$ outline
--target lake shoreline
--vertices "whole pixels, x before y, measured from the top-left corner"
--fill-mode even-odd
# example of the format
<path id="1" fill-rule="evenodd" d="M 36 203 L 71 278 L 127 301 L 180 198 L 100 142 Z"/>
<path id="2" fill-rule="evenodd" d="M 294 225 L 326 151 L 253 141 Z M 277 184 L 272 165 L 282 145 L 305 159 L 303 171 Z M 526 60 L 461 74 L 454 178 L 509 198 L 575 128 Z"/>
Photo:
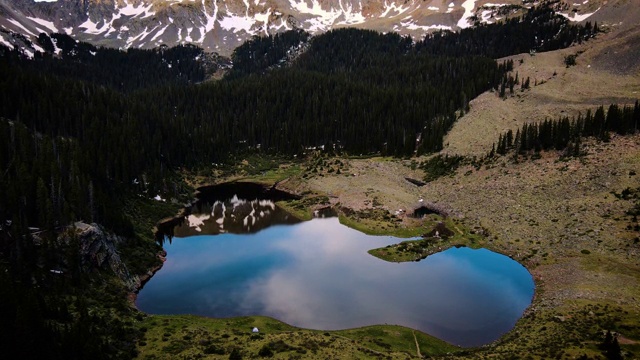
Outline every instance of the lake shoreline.
<path id="1" fill-rule="evenodd" d="M 157 257 L 161 260 L 160 264 L 149 269 L 147 273 L 138 276 L 139 282 L 137 286 L 128 294 L 127 298 L 132 307 L 139 311 L 141 311 L 137 306 L 136 301 L 139 293 L 144 287 L 146 283 L 148 283 L 155 274 L 162 269 L 166 260 L 167 253 L 164 248 L 157 253 Z"/>
<path id="2" fill-rule="evenodd" d="M 366 253 L 371 247 L 375 247 L 375 243 L 367 243 L 363 244 L 360 245 L 363 245 L 362 252 L 362 256 L 363 256 L 371 261 L 373 260 L 374 263 L 376 263 L 380 260 L 378 260 Z M 368 236 L 355 229 L 341 225 L 340 224 L 340 228 L 348 229 L 348 231 L 358 234 L 361 234 L 358 236 L 363 237 L 364 237 Z M 452 224 L 452 228 L 458 229 L 459 233 L 458 236 L 463 236 L 468 234 L 459 229 L 458 225 Z M 208 214 L 210 211 L 212 216 L 213 214 L 208 206 L 210 205 L 205 205 L 201 210 Z M 381 323 L 380 324 L 388 322 L 388 320 L 385 320 L 379 319 L 379 321 L 373 320 L 373 322 L 366 325 L 370 325 L 372 324 Z M 310 324 L 306 324 L 298 322 L 294 322 L 298 326 L 302 327 L 303 328 L 308 328 Z M 360 326 L 362 325 L 357 325 L 339 325 L 337 328 L 353 328 L 353 326 Z M 175 217 L 174 219 L 168 218 L 170 219 L 165 219 L 165 225 L 167 224 L 171 224 L 175 223 Z M 147 312 L 149 308 L 145 308 L 145 306 L 140 304 L 141 303 L 137 303 L 136 305 L 140 309 L 145 309 Z M 445 249 L 449 247 L 454 247 L 452 246 L 447 246 L 447 244 L 451 244 L 451 242 L 446 242 L 446 241 L 441 244 Z M 262 314 L 279 318 L 278 316 L 268 312 L 266 313 L 260 313 Z M 215 221 L 214 222 L 215 218 L 213 218 L 208 220 L 209 222 L 214 223 L 222 224 L 221 222 Z M 245 203 L 245 200 L 232 200 L 235 201 L 237 205 L 238 204 Z M 396 239 L 391 241 L 389 246 L 396 244 L 397 241 L 402 239 Z M 210 251 L 201 251 L 204 253 L 208 253 L 217 254 L 216 250 L 212 252 Z M 405 323 L 399 320 L 391 320 L 393 324 L 394 323 Z M 444 225 L 443 225 L 438 228 L 441 232 L 442 230 L 444 236 Z M 318 273 L 323 274 L 323 277 L 326 272 L 326 270 L 321 270 L 323 271 L 318 271 Z M 221 197 L 217 197 L 220 198 L 225 198 L 231 197 L 231 194 L 226 194 L 228 195 Z M 482 342 L 482 345 L 495 341 L 493 340 L 492 340 L 488 342 Z M 252 213 L 256 210 L 252 210 L 254 205 L 250 205 L 253 206 L 249 209 Z M 195 259 L 190 257 L 189 262 L 191 262 L 195 261 Z M 198 213 L 194 212 L 191 216 L 192 216 L 196 217 Z M 187 310 L 186 313 L 195 313 L 191 310 Z M 189 211 L 181 211 L 178 213 L 189 213 Z M 215 199 L 206 198 L 206 200 L 211 201 Z M 235 214 L 237 215 L 241 218 L 244 216 L 240 214 Z M 334 223 L 339 224 L 338 219 L 336 219 Z M 376 286 L 376 288 L 384 288 L 384 286 Z M 190 210 L 196 211 L 196 207 L 194 207 Z M 284 321 L 290 322 L 292 320 L 287 320 L 285 317 Z M 219 315 L 205 315 L 208 316 L 213 316 L 217 317 Z M 161 301 L 161 303 L 165 304 L 168 302 L 164 301 Z M 474 241 L 477 240 L 478 236 L 474 237 Z M 157 296 L 153 296 L 154 300 L 155 299 L 159 298 Z M 295 273 L 300 273 L 300 271 L 292 271 Z M 200 235 L 200 233 L 194 233 L 194 235 Z M 307 236 L 303 236 L 302 238 L 308 238 L 308 234 Z M 215 295 L 214 298 L 216 298 L 221 295 Z M 518 264 L 518 265 L 524 269 L 525 268 L 520 265 L 522 264 Z M 173 246 L 176 246 L 176 243 L 174 241 Z M 202 278 L 203 276 L 201 275 L 196 276 Z M 476 346 L 475 344 L 473 345 L 465 345 L 468 346 Z M 205 198 L 201 197 L 201 200 L 205 200 Z M 232 205 L 227 205 L 227 209 L 228 208 Z M 528 273 L 527 273 L 530 278 L 532 276 Z M 532 288 L 534 288 L 533 281 L 532 283 Z M 178 261 L 179 263 L 179 258 L 178 260 L 174 259 L 174 261 Z M 387 282 L 389 283 L 393 283 L 396 281 L 391 281 L 393 282 Z M 183 282 L 182 284 L 183 288 L 185 284 Z M 472 298 L 474 297 L 470 296 L 466 298 Z M 529 298 L 529 302 L 526 303 L 529 304 L 531 298 Z M 209 278 L 208 276 L 204 276 L 205 278 Z M 327 304 L 331 304 L 331 302 L 327 302 Z M 187 277 L 190 278 L 194 278 L 191 276 Z M 328 327 L 333 329 L 333 326 Z M 427 330 L 427 332 L 431 333 L 432 332 Z M 374 237 L 380 239 L 382 239 L 379 237 Z M 263 253 L 260 251 L 258 251 L 258 253 Z M 413 274 L 420 274 L 420 272 Z M 222 205 L 222 208 L 224 208 L 224 205 Z M 437 224 L 440 222 L 434 222 Z M 307 291 L 303 291 L 304 294 Z M 312 325 L 310 328 L 314 328 Z M 319 328 L 323 328 L 321 325 Z M 235 195 L 233 198 L 236 199 Z M 234 205 L 234 210 L 235 208 L 236 205 Z M 256 203 L 255 207 L 256 205 L 257 207 L 257 201 Z M 518 313 L 520 314 L 519 316 L 523 313 Z M 218 203 L 217 201 L 214 203 Z M 207 215 L 208 219 L 209 215 Z M 434 217 L 437 215 L 433 215 Z M 325 231 L 327 230 L 329 229 L 325 229 Z M 190 301 L 190 303 L 192 302 L 194 301 Z M 425 331 L 424 329 L 421 331 Z M 457 342 L 459 341 L 455 341 L 453 342 Z M 395 292 L 399 293 L 398 291 Z M 249 202 L 246 203 L 249 204 Z M 153 311 L 150 312 L 153 313 Z M 215 204 L 214 207 L 216 206 Z M 245 224 L 246 226 L 246 221 Z M 201 226 L 203 225 L 198 225 Z M 226 229 L 226 224 L 225 227 Z M 426 272 L 429 273 L 431 272 Z M 317 323 L 316 326 L 318 325 Z"/>

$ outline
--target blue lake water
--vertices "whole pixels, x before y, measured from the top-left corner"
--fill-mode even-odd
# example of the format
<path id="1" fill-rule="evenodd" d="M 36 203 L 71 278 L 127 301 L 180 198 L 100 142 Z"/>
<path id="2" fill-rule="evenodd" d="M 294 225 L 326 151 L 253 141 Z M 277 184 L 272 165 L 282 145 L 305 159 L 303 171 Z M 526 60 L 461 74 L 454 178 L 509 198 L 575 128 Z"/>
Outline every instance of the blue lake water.
<path id="1" fill-rule="evenodd" d="M 173 239 L 172 244 L 164 244 L 168 254 L 164 267 L 142 288 L 137 300 L 138 309 L 153 314 L 194 314 L 212 317 L 229 317 L 245 315 L 266 315 L 299 327 L 324 330 L 343 329 L 376 324 L 395 324 L 414 328 L 461 346 L 476 346 L 489 343 L 511 329 L 531 302 L 534 290 L 533 278 L 523 266 L 507 257 L 484 249 L 454 248 L 432 255 L 419 262 L 389 263 L 368 255 L 367 250 L 402 241 L 398 238 L 383 236 L 369 236 L 340 224 L 337 218 L 313 220 L 292 225 L 276 225 L 252 234 L 237 234 L 199 235 Z"/>

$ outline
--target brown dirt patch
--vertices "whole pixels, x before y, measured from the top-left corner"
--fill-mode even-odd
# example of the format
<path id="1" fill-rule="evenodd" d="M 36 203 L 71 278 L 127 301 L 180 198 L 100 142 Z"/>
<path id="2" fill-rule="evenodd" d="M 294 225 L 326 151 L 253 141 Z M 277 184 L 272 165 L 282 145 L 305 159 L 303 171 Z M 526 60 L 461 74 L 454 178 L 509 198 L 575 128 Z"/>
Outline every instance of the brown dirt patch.
<path id="1" fill-rule="evenodd" d="M 376 158 L 372 159 L 342 159 L 348 169 L 341 174 L 327 173 L 315 175 L 308 179 L 292 179 L 281 185 L 296 193 L 303 193 L 307 191 L 315 191 L 328 195 L 331 203 L 355 210 L 360 210 L 376 208 L 382 208 L 390 212 L 411 209 L 419 204 L 423 187 L 419 187 L 406 181 L 405 177 L 420 179 L 424 176 L 418 171 L 413 171 L 408 167 L 409 161 L 401 161 L 384 158 Z"/>
<path id="2" fill-rule="evenodd" d="M 638 343 L 637 341 L 627 338 L 621 335 L 620 334 L 617 338 L 619 344 L 624 345 L 633 345 Z"/>

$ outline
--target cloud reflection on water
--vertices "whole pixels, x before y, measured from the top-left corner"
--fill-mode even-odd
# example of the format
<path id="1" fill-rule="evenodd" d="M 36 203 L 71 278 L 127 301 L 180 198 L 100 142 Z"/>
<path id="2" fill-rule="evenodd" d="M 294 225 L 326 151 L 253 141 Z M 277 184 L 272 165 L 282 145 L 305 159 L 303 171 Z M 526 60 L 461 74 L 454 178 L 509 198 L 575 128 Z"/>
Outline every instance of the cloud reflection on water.
<path id="1" fill-rule="evenodd" d="M 143 289 L 138 299 L 140 309 L 153 313 L 194 313 L 217 317 L 258 314 L 272 316 L 293 325 L 317 329 L 340 329 L 382 323 L 397 324 L 416 328 L 454 343 L 469 346 L 488 343 L 510 329 L 531 301 L 533 284 L 530 274 L 519 264 L 504 256 L 485 250 L 453 249 L 433 255 L 419 262 L 403 263 L 387 263 L 367 254 L 367 250 L 397 242 L 397 238 L 368 236 L 339 224 L 337 219 L 317 219 L 292 226 L 275 226 L 253 235 L 235 235 L 201 236 L 176 240 L 168 248 L 168 263 Z M 159 307 L 157 303 L 170 303 Z"/>

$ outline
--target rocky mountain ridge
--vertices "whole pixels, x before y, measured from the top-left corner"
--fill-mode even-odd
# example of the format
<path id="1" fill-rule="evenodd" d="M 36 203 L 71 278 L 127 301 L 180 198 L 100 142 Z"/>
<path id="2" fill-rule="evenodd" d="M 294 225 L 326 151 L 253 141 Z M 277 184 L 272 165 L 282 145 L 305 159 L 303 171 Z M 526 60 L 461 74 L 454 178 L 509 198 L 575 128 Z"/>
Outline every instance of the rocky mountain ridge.
<path id="1" fill-rule="evenodd" d="M 266 35 L 293 29 L 301 29 L 315 34 L 342 27 L 359 27 L 385 32 L 394 31 L 420 40 L 427 32 L 438 30 L 457 30 L 478 24 L 495 22 L 545 2 L 531 0 L 499 0 L 498 4 L 485 0 L 0 0 L 0 44 L 10 47 L 23 46 L 42 33 L 60 32 L 95 45 L 120 48 L 154 48 L 162 45 L 193 44 L 212 52 L 227 55 L 235 48 L 252 37 Z M 597 0 L 585 0 L 581 2 L 546 2 L 556 7 L 561 14 L 573 21 L 584 21 L 602 7 Z M 39 50 L 36 44 L 30 49 L 31 53 Z"/>

